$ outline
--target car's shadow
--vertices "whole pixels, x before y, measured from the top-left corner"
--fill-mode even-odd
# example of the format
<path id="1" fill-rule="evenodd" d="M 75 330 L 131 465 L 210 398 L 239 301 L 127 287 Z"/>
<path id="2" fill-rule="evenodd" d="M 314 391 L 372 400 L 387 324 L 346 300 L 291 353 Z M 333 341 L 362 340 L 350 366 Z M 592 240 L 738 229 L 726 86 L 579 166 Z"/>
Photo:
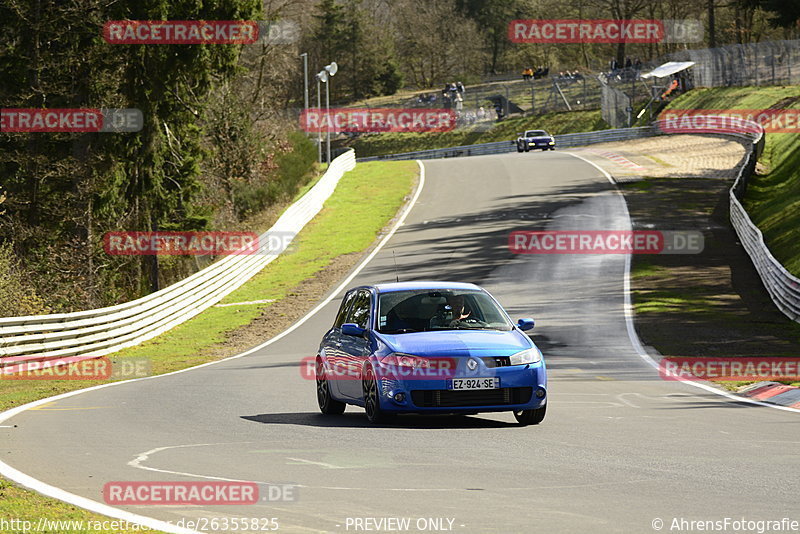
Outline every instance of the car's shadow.
<path id="1" fill-rule="evenodd" d="M 323 415 L 315 412 L 295 413 L 277 413 L 241 416 L 242 419 L 263 424 L 284 425 L 294 425 L 318 427 L 369 428 L 439 429 L 516 428 L 520 426 L 515 423 L 511 414 L 507 414 L 511 421 L 499 421 L 478 416 L 452 415 L 399 415 L 386 424 L 372 424 L 368 422 L 363 412 L 355 412 L 338 415 Z"/>

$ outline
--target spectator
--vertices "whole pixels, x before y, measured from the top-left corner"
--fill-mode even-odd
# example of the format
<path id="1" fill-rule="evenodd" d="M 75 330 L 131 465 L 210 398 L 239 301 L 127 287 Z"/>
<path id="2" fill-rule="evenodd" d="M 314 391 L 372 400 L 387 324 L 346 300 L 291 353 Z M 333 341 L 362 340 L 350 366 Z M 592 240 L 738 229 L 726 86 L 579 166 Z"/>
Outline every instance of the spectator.
<path id="1" fill-rule="evenodd" d="M 456 86 L 458 93 L 463 95 L 464 92 L 465 94 L 465 88 L 462 82 L 460 81 L 458 81 L 456 85 Z"/>
<path id="2" fill-rule="evenodd" d="M 497 117 L 498 121 L 502 119 L 504 115 L 502 106 L 499 99 L 495 102 L 494 107 Z"/>
<path id="3" fill-rule="evenodd" d="M 527 68 L 523 69 L 522 74 L 523 80 L 528 81 L 535 75 L 530 67 L 525 67 Z"/>

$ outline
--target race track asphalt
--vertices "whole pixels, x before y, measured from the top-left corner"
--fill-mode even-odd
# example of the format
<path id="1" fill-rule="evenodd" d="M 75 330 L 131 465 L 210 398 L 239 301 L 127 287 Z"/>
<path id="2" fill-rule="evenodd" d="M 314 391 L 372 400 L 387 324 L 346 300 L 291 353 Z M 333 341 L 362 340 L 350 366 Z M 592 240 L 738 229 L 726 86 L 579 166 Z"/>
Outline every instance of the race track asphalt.
<path id="1" fill-rule="evenodd" d="M 659 517 L 668 532 L 674 518 L 701 520 L 800 518 L 800 415 L 741 403 L 680 383 L 665 380 L 632 349 L 623 313 L 625 261 L 624 255 L 514 255 L 507 249 L 509 231 L 527 229 L 630 229 L 625 202 L 598 169 L 562 151 L 426 161 L 426 184 L 404 224 L 350 285 L 395 280 L 394 257 L 402 281 L 433 279 L 476 282 L 493 293 L 513 317 L 535 317 L 533 336 L 543 352 L 550 372 L 549 411 L 541 426 L 517 427 L 510 413 L 457 417 L 401 417 L 392 426 L 370 426 L 360 408 L 349 407 L 343 416 L 322 416 L 317 410 L 314 382 L 301 378 L 300 359 L 314 355 L 321 337 L 332 323 L 340 295 L 294 332 L 248 356 L 173 375 L 90 391 L 12 417 L 0 431 L 4 462 L 43 482 L 102 503 L 102 487 L 108 481 L 233 479 L 298 484 L 297 501 L 240 506 L 131 506 L 125 510 L 167 521 L 203 518 L 278 517 L 281 532 L 354 532 L 354 518 L 406 517 L 415 533 L 419 518 L 450 518 L 453 532 L 478 533 L 548 532 L 553 533 L 655 532 L 653 521 Z"/>

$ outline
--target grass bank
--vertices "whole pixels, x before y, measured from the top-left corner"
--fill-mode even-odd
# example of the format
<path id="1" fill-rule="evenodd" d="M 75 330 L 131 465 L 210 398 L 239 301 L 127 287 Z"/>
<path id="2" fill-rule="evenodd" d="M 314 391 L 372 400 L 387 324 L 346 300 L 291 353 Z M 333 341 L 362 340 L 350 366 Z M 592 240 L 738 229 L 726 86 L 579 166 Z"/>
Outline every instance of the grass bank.
<path id="1" fill-rule="evenodd" d="M 362 163 L 344 176 L 323 209 L 296 238 L 291 248 L 240 288 L 226 297 L 221 303 L 234 305 L 212 307 L 191 320 L 150 341 L 111 355 L 114 362 L 145 358 L 150 361 L 152 374 L 161 374 L 200 364 L 234 354 L 247 346 L 230 344 L 230 340 L 266 313 L 273 314 L 271 321 L 278 328 L 284 327 L 279 318 L 285 316 L 285 301 L 290 300 L 303 282 L 314 278 L 344 257 L 358 258 L 375 240 L 379 233 L 394 217 L 412 190 L 418 171 L 414 161 Z M 29 520 L 36 524 L 40 517 L 56 520 L 103 521 L 104 517 L 18 487 L 0 479 L 0 517 Z M 0 380 L 0 411 L 42 398 L 95 385 L 100 382 L 78 381 L 34 381 Z M 271 336 L 268 330 L 258 329 L 259 337 L 245 337 L 253 345 Z M 83 532 L 79 529 L 58 528 L 48 532 Z M 317 296 L 311 296 L 305 304 L 310 307 Z M 330 277 L 323 286 L 336 280 Z M 268 300 L 273 302 L 250 303 Z"/>
<path id="2" fill-rule="evenodd" d="M 508 140 L 514 140 L 518 133 L 526 129 L 543 129 L 554 135 L 568 133 L 606 129 L 610 127 L 602 120 L 600 110 L 586 111 L 562 112 L 508 119 L 498 122 L 486 122 L 447 132 L 409 133 L 388 133 L 364 135 L 356 139 L 339 144 L 339 146 L 348 146 L 354 148 L 358 157 L 365 157 L 405 152 Z"/>
<path id="3" fill-rule="evenodd" d="M 800 276 L 800 128 L 795 122 L 792 133 L 767 133 L 765 151 L 760 159 L 757 174 L 751 179 L 745 198 L 744 205 L 754 222 L 763 232 L 767 245 L 775 257 L 793 274 Z M 683 95 L 670 104 L 666 109 L 744 109 L 751 110 L 774 109 L 800 109 L 800 86 L 784 86 L 780 87 L 751 87 L 696 89 Z"/>

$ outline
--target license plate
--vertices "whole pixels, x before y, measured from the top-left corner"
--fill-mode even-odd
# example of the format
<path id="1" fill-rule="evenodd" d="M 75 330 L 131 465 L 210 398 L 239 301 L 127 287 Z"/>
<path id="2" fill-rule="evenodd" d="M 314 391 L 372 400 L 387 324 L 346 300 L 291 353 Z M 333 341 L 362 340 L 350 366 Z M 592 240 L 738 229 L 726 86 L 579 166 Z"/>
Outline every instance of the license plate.
<path id="1" fill-rule="evenodd" d="M 494 389 L 499 388 L 499 377 L 491 377 L 489 378 L 456 378 L 452 379 L 452 390 L 471 390 Z"/>

